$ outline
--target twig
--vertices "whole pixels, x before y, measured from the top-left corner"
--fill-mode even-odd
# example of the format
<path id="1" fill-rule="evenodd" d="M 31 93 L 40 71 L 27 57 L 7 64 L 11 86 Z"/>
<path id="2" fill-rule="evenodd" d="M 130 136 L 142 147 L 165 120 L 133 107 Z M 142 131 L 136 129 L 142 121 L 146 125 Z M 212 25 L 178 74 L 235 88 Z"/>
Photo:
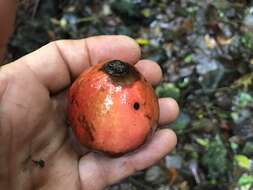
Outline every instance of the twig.
<path id="1" fill-rule="evenodd" d="M 40 3 L 40 0 L 36 0 L 34 7 L 33 6 L 32 16 L 33 18 L 36 14 Z"/>

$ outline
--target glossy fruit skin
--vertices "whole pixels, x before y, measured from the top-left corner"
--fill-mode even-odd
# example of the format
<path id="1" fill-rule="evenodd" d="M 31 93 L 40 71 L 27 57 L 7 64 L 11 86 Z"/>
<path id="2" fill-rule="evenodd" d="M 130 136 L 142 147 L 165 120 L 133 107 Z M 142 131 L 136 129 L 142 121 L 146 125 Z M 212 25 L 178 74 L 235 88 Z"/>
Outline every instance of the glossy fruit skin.
<path id="1" fill-rule="evenodd" d="M 70 124 L 78 140 L 81 144 L 94 150 L 101 151 L 113 156 L 120 155 L 136 149 L 143 144 L 148 136 L 156 129 L 159 116 L 159 108 L 157 98 L 152 87 L 136 69 L 131 65 L 117 60 L 98 64 L 83 72 L 70 88 L 69 93 L 69 101 L 68 112 Z M 123 66 L 123 70 L 119 69 L 118 65 Z M 127 68 L 124 72 L 125 66 Z M 117 67 L 115 71 L 115 66 Z"/>

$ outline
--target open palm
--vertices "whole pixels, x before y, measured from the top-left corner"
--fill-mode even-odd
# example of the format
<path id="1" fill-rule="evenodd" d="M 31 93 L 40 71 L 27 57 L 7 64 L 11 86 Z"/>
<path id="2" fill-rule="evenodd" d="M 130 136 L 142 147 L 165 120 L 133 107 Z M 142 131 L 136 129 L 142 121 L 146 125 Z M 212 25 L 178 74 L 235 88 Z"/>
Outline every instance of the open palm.
<path id="1" fill-rule="evenodd" d="M 53 42 L 28 55 L 23 57 L 16 61 L 0 68 L 0 74 L 0 189 L 45 189 L 94 190 L 101 189 L 153 164 L 170 151 L 176 145 L 176 136 L 171 130 L 165 129 L 157 131 L 151 141 L 136 152 L 117 158 L 109 158 L 105 156 L 87 151 L 80 154 L 74 150 L 67 123 L 67 116 L 66 109 L 67 105 L 66 92 L 72 81 L 84 70 L 92 65 L 106 60 L 119 59 L 135 65 L 151 83 L 156 84 L 161 80 L 161 70 L 156 63 L 146 60 L 140 60 L 140 50 L 137 44 L 130 38 L 123 36 L 98 36 L 80 40 L 68 40 Z M 168 98 L 159 100 L 160 108 L 160 124 L 165 124 L 175 119 L 178 113 L 178 107 L 174 100 Z"/>

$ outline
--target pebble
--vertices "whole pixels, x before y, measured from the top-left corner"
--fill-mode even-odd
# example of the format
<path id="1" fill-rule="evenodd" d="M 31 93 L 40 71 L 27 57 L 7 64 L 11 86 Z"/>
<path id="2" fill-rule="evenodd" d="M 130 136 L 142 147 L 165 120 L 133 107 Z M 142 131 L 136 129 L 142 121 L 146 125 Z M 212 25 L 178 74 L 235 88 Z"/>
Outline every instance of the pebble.
<path id="1" fill-rule="evenodd" d="M 165 164 L 168 169 L 180 169 L 182 167 L 182 163 L 183 161 L 181 156 L 176 155 L 174 156 L 166 156 L 165 159 Z"/>
<path id="2" fill-rule="evenodd" d="M 154 183 L 156 184 L 162 181 L 160 180 L 163 179 L 164 179 L 164 173 L 160 167 L 158 166 L 154 166 L 150 168 L 146 171 L 145 176 L 145 180 L 148 182 Z"/>

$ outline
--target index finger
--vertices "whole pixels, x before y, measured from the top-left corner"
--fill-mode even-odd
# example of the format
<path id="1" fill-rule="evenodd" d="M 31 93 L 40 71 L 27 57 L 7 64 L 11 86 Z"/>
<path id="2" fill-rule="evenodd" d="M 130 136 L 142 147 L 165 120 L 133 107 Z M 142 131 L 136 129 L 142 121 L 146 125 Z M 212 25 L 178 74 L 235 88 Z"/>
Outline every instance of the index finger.
<path id="1" fill-rule="evenodd" d="M 136 42 L 131 38 L 126 36 L 116 35 L 111 36 L 99 36 L 78 40 L 63 40 L 52 42 L 46 45 L 34 52 L 25 56 L 22 58 L 16 61 L 16 63 L 21 63 L 29 67 L 29 68 L 36 76 L 41 83 L 52 93 L 56 93 L 62 90 L 71 84 L 71 80 L 75 79 L 82 71 L 86 69 L 90 66 L 98 63 L 110 60 L 117 59 L 133 64 L 139 60 L 140 56 L 140 49 Z"/>

